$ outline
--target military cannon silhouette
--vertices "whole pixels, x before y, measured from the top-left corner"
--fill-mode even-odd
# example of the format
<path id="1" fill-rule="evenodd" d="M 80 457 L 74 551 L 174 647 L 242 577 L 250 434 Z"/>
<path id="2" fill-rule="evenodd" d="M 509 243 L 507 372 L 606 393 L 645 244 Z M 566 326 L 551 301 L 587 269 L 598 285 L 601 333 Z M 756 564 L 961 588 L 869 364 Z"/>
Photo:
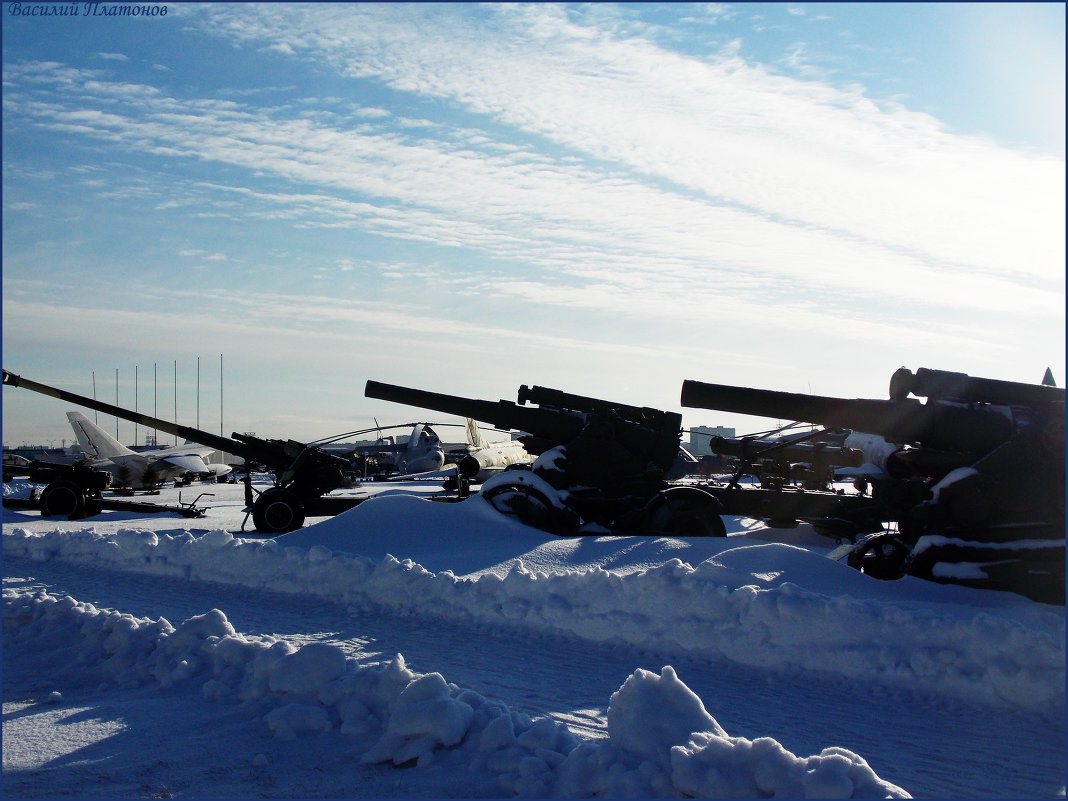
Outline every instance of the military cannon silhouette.
<path id="1" fill-rule="evenodd" d="M 937 581 L 1014 591 L 1047 602 L 1064 603 L 1065 545 L 1065 392 L 1062 388 L 972 377 L 966 374 L 922 368 L 914 372 L 902 367 L 891 377 L 889 399 L 845 399 L 688 381 L 682 385 L 682 406 L 802 421 L 878 435 L 902 447 L 887 458 L 885 476 L 873 478 L 871 501 L 825 498 L 817 492 L 805 498 L 781 492 L 733 487 L 711 490 L 727 512 L 764 518 L 805 516 L 841 537 L 855 540 L 849 562 L 874 575 L 889 578 L 910 574 Z M 892 530 L 861 538 L 880 520 L 895 524 Z"/>
<path id="2" fill-rule="evenodd" d="M 631 533 L 663 533 L 684 536 L 726 536 L 719 502 L 703 488 L 670 485 L 680 452 L 681 414 L 644 407 L 637 407 L 536 386 L 520 386 L 516 402 L 473 399 L 370 381 L 366 383 L 365 396 L 474 419 L 500 428 L 526 432 L 518 438 L 537 459 L 529 469 L 508 469 L 481 485 L 480 495 L 501 511 L 551 533 L 568 536 Z"/>

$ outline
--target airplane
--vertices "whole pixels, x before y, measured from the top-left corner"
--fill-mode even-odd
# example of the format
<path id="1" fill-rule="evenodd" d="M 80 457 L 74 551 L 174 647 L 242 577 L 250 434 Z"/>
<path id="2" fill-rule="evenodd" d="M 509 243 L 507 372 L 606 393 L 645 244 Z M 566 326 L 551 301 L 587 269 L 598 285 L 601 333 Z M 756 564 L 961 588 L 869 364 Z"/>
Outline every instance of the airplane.
<path id="1" fill-rule="evenodd" d="M 518 440 L 511 440 L 488 442 L 483 435 L 474 419 L 467 418 L 465 424 L 467 440 L 466 447 L 457 453 L 460 457 L 461 473 L 470 476 L 473 483 L 481 483 L 512 465 L 519 464 L 528 464 L 533 462 L 533 457 Z"/>
<path id="2" fill-rule="evenodd" d="M 216 449 L 191 443 L 138 453 L 124 446 L 91 421 L 82 412 L 72 411 L 66 414 L 81 448 L 89 458 L 92 467 L 111 472 L 115 487 L 148 490 L 154 489 L 164 482 L 191 474 L 200 477 L 218 477 L 230 473 L 232 469 L 228 464 L 208 463 L 207 458 Z"/>
<path id="3" fill-rule="evenodd" d="M 406 475 L 437 471 L 441 469 L 445 462 L 445 455 L 440 438 L 431 426 L 425 423 L 413 423 L 412 431 L 406 444 L 398 444 L 393 436 L 380 436 L 373 445 L 359 446 L 355 447 L 355 453 L 364 457 L 365 466 L 370 469 L 371 465 L 388 473 L 398 473 Z M 405 426 L 391 426 L 388 428 L 400 428 Z"/>

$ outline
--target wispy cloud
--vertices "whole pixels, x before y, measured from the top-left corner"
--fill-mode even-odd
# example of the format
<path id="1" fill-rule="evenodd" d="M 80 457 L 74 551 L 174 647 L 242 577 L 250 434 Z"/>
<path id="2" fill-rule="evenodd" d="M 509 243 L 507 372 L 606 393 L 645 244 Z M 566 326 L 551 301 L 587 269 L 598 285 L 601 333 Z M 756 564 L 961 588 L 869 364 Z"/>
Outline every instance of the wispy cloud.
<path id="1" fill-rule="evenodd" d="M 289 41 L 298 55 L 333 65 L 341 74 L 379 79 L 400 90 L 452 99 L 468 109 L 642 174 L 671 181 L 711 203 L 732 204 L 801 226 L 816 226 L 884 246 L 906 248 L 931 261 L 1001 270 L 1008 266 L 1049 277 L 1062 272 L 1063 249 L 1034 246 L 1034 233 L 1064 220 L 1063 161 L 1027 155 L 948 133 L 936 119 L 899 108 L 881 108 L 861 94 L 776 76 L 735 59 L 701 63 L 661 50 L 643 38 L 611 39 L 571 22 L 557 7 L 529 6 L 503 8 L 486 26 L 469 15 L 442 14 L 433 6 L 398 13 L 382 7 L 324 10 L 330 24 L 312 7 L 276 9 L 261 6 L 260 25 L 244 26 L 223 6 L 204 21 L 214 30 L 241 41 Z M 433 25 L 412 24 L 411 13 L 432 17 Z"/>
<path id="2" fill-rule="evenodd" d="M 688 275 L 688 284 L 733 280 L 739 274 L 761 279 L 752 292 L 787 291 L 796 284 L 871 297 L 912 297 L 918 280 L 944 284 L 946 306 L 1055 309 L 1061 274 L 1051 272 L 1042 243 L 1023 239 L 1043 226 L 1032 220 L 1013 244 L 1018 259 L 1024 246 L 1034 251 L 1007 270 L 985 252 L 968 259 L 977 225 L 960 217 L 995 213 L 971 200 L 970 209 L 947 208 L 930 240 L 917 241 L 904 194 L 896 205 L 894 193 L 907 189 L 887 175 L 870 175 L 870 162 L 842 166 L 825 153 L 825 173 L 853 171 L 850 179 L 867 187 L 865 216 L 881 210 L 881 236 L 867 235 L 847 204 L 825 189 L 803 205 L 807 220 L 782 214 L 783 194 L 793 192 L 799 205 L 805 188 L 820 185 L 817 165 L 796 166 L 777 156 L 784 169 L 783 182 L 765 184 L 751 204 L 641 183 L 634 175 L 608 173 L 524 151 L 500 152 L 465 139 L 414 137 L 375 127 L 373 116 L 356 128 L 340 128 L 225 101 L 198 99 L 183 102 L 150 88 L 95 80 L 85 85 L 101 108 L 77 108 L 41 99 L 18 105 L 19 114 L 47 127 L 108 140 L 153 154 L 215 161 L 321 188 L 319 193 L 266 192 L 247 187 L 218 187 L 256 202 L 242 213 L 275 215 L 299 225 L 356 227 L 382 235 L 475 249 L 576 277 L 593 272 L 611 273 L 617 281 L 631 271 L 655 274 L 658 285 L 671 285 L 671 274 Z M 963 174 L 976 165 L 959 155 L 964 180 L 981 196 L 990 179 Z M 970 275 L 970 291 L 951 290 L 964 274 Z M 62 67 L 44 65 L 35 76 L 66 72 Z M 699 165 L 703 148 L 694 143 L 687 153 Z M 914 202 L 929 202 L 918 187 L 908 190 Z M 939 203 L 965 202 L 956 190 Z M 815 217 L 835 218 L 835 225 L 819 225 Z M 1019 285 L 1024 275 L 1036 283 L 1028 289 Z M 739 163 L 722 168 L 745 173 Z M 1031 201 L 1021 190 L 1020 203 Z"/>

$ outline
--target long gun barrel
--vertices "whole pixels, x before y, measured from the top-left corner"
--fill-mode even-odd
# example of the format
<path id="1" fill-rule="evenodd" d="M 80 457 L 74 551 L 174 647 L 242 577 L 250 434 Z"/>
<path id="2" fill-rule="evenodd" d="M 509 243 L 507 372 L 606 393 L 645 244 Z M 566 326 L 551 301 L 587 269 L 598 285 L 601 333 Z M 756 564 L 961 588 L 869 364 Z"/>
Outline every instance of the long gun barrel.
<path id="1" fill-rule="evenodd" d="M 519 404 L 503 400 L 496 402 L 472 399 L 369 381 L 365 389 L 365 396 L 420 407 L 486 422 L 498 428 L 524 431 L 528 436 L 519 438 L 530 453 L 539 454 L 558 445 L 570 443 L 570 459 L 574 468 L 588 478 L 598 471 L 596 464 L 617 460 L 615 467 L 624 472 L 622 464 L 627 462 L 631 473 L 640 473 L 650 462 L 663 472 L 672 466 L 678 454 L 682 415 L 649 408 L 630 406 L 541 387 L 522 386 L 518 393 Z M 528 402 L 539 403 L 538 407 L 522 405 Z M 581 462 L 590 469 L 574 467 Z M 616 457 L 606 456 L 611 451 Z"/>
<path id="2" fill-rule="evenodd" d="M 571 439 L 582 429 L 584 421 L 581 415 L 571 415 L 545 409 L 522 406 L 505 400 L 493 401 L 474 399 L 410 388 L 368 380 L 365 389 L 365 397 L 385 400 L 477 420 L 501 429 L 511 429 L 524 431 L 539 437 L 557 439 Z"/>
<path id="3" fill-rule="evenodd" d="M 172 434 L 197 443 L 239 456 L 247 461 L 266 464 L 273 469 L 284 469 L 308 447 L 297 441 L 265 440 L 250 436 L 233 433 L 233 439 L 219 436 L 192 427 L 181 425 L 37 382 L 5 370 L 3 372 L 3 385 L 23 388 L 67 402 L 95 410 Z"/>
<path id="4" fill-rule="evenodd" d="M 177 424 L 53 387 L 31 380 L 5 370 L 3 372 L 3 385 L 23 388 L 67 402 L 95 410 L 172 434 L 194 442 L 228 452 L 235 452 L 235 444 L 233 440 L 215 435 L 190 427 Z"/>
<path id="5" fill-rule="evenodd" d="M 913 398 L 898 397 L 890 400 L 848 399 L 757 389 L 685 380 L 682 389 L 680 405 L 770 418 L 816 423 L 829 427 L 846 428 L 882 436 L 889 441 L 905 444 L 922 441 L 931 447 L 952 450 L 966 449 L 977 452 L 987 452 L 1010 438 L 1014 430 L 1012 418 L 998 409 L 983 407 L 969 407 L 940 402 L 923 403 Z"/>
<path id="6" fill-rule="evenodd" d="M 1029 384 L 996 379 L 973 377 L 963 373 L 925 368 L 918 368 L 914 374 L 906 368 L 901 368 L 892 375 L 890 386 L 890 399 L 905 398 L 909 393 L 930 399 L 1031 406 L 1064 405 L 1066 396 L 1065 389 L 1041 384 Z"/>

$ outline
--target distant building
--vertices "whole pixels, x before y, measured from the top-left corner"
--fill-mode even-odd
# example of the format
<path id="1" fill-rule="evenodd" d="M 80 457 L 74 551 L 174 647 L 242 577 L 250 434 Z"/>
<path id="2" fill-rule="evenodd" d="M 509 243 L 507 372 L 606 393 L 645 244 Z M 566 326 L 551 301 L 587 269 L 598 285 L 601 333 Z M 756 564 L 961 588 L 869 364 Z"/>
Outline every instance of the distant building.
<path id="1" fill-rule="evenodd" d="M 736 435 L 736 429 L 732 427 L 711 427 L 699 426 L 690 428 L 690 438 L 686 447 L 688 451 L 696 456 L 708 455 L 712 453 L 709 445 L 710 437 L 717 436 L 733 439 Z"/>

